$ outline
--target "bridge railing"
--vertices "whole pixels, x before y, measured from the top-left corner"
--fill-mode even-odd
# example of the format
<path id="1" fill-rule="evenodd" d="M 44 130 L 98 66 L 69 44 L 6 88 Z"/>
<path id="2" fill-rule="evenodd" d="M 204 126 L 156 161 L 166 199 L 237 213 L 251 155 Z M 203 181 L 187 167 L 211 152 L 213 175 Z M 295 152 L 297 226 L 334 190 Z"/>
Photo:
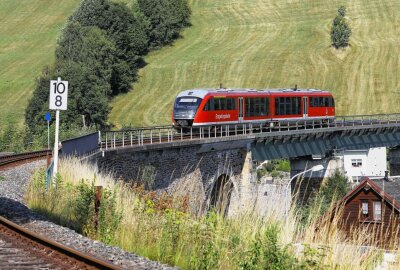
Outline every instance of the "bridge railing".
<path id="1" fill-rule="evenodd" d="M 192 140 L 197 140 L 248 135 L 256 133 L 278 133 L 284 131 L 289 131 L 346 127 L 359 126 L 370 126 L 386 124 L 400 124 L 400 114 L 380 114 L 376 115 L 337 116 L 335 119 L 313 119 L 289 121 L 274 121 L 268 125 L 264 123 L 250 123 L 208 126 L 184 128 L 175 128 L 171 126 L 165 126 L 145 127 L 114 131 L 101 131 L 101 143 L 100 148 L 105 150 L 123 147 L 128 147 L 141 146 L 151 144 L 158 144 Z"/>

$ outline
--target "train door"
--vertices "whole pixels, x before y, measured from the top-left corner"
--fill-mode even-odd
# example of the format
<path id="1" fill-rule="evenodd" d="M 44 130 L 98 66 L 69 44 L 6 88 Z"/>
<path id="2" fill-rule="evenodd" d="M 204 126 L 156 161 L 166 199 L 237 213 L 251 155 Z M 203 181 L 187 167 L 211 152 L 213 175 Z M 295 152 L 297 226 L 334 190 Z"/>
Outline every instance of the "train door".
<path id="1" fill-rule="evenodd" d="M 238 97 L 238 119 L 239 123 L 242 123 L 243 121 L 243 97 Z"/>
<path id="2" fill-rule="evenodd" d="M 303 118 L 307 118 L 308 116 L 308 97 L 303 97 Z"/>

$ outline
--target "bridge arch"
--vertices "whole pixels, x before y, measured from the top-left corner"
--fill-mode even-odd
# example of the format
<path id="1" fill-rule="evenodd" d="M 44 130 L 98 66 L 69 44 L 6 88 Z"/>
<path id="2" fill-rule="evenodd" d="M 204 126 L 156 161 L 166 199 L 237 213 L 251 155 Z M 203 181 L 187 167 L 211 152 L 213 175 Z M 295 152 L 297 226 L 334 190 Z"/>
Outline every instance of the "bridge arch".
<path id="1" fill-rule="evenodd" d="M 210 194 L 209 206 L 209 210 L 214 209 L 219 213 L 225 216 L 227 216 L 230 204 L 231 196 L 234 186 L 231 180 L 229 175 L 225 174 L 221 174 L 214 183 Z"/>

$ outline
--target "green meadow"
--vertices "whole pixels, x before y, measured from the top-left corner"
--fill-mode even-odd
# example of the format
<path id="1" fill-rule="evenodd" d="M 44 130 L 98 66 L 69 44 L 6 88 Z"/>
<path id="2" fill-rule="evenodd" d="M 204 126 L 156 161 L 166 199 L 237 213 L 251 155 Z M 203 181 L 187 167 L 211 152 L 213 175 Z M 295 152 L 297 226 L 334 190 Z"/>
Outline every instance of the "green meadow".
<path id="1" fill-rule="evenodd" d="M 36 79 L 41 73 L 44 67 L 52 65 L 54 61 L 54 53 L 56 46 L 58 36 L 68 17 L 78 5 L 79 0 L 61 0 L 55 1 L 45 0 L 0 0 L 0 105 L 0 128 L 7 123 L 12 123 L 23 124 L 24 120 L 24 112 L 26 106 L 35 86 Z"/>
<path id="2" fill-rule="evenodd" d="M 172 104 L 175 96 L 180 90 L 205 87 L 218 87 L 220 83 L 229 88 L 268 88 L 287 87 L 320 88 L 332 91 L 336 98 L 337 114 L 367 114 L 400 112 L 398 105 L 400 98 L 400 34 L 400 0 L 311 1 L 287 0 L 190 0 L 192 11 L 192 26 L 183 32 L 183 37 L 172 45 L 150 54 L 145 59 L 148 65 L 140 71 L 139 81 L 134 84 L 132 92 L 117 97 L 112 102 L 113 109 L 109 121 L 120 127 L 125 124 L 138 125 L 167 124 L 171 123 Z M 25 107 L 35 86 L 35 80 L 46 65 L 53 65 L 57 39 L 67 18 L 78 5 L 79 0 L 52 1 L 48 0 L 1 0 L 0 6 L 0 127 L 6 123 L 23 123 Z M 351 46 L 345 50 L 338 51 L 331 49 L 329 32 L 331 24 L 341 3 L 347 6 L 347 18 L 353 32 L 350 41 Z"/>
<path id="3" fill-rule="evenodd" d="M 400 0 L 371 0 L 337 1 L 315 0 L 311 1 L 287 0 L 191 0 L 193 26 L 183 33 L 183 39 L 178 40 L 174 45 L 152 53 L 146 58 L 147 66 L 140 71 L 140 80 L 134 84 L 132 92 L 117 97 L 112 103 L 113 108 L 110 120 L 119 127 L 125 124 L 140 125 L 167 124 L 171 123 L 172 106 L 175 95 L 182 90 L 186 89 L 206 87 L 218 87 L 220 83 L 229 88 L 272 88 L 287 87 L 320 88 L 332 91 L 336 98 L 337 114 L 368 114 L 400 112 L 398 105 L 400 101 Z M 340 51 L 333 50 L 330 46 L 330 27 L 341 3 L 347 6 L 347 17 L 353 32 L 348 49 Z"/>

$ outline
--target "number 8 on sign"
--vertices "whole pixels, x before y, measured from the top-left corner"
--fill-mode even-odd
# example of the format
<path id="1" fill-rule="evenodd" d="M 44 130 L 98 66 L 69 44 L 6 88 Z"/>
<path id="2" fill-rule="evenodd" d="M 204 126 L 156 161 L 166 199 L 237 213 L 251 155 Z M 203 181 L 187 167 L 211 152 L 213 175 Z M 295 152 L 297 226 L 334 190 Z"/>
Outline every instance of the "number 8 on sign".
<path id="1" fill-rule="evenodd" d="M 50 89 L 49 108 L 52 110 L 67 110 L 68 87 L 68 81 L 62 81 L 59 77 L 58 80 L 51 80 L 50 83 Z"/>

